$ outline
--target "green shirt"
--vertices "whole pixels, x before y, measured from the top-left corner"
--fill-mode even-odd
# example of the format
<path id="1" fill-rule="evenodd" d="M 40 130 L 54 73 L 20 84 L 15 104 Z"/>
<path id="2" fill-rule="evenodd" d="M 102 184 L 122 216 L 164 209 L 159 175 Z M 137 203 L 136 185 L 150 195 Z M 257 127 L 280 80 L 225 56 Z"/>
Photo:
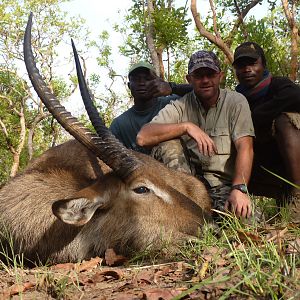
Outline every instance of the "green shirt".
<path id="1" fill-rule="evenodd" d="M 151 121 L 156 114 L 172 100 L 180 98 L 176 95 L 165 97 L 159 97 L 153 106 L 146 110 L 142 111 L 136 111 L 133 106 L 113 120 L 111 124 L 110 129 L 115 136 L 124 144 L 124 146 L 130 149 L 147 154 L 151 154 L 151 149 L 147 149 L 140 146 L 136 144 L 136 137 L 142 126 Z"/>
<path id="2" fill-rule="evenodd" d="M 212 187 L 222 184 L 231 184 L 234 173 L 236 153 L 234 142 L 239 138 L 246 136 L 254 136 L 254 132 L 250 109 L 247 101 L 245 97 L 237 92 L 225 89 L 220 89 L 220 94 L 216 105 L 212 107 L 206 112 L 194 92 L 190 92 L 180 99 L 173 101 L 160 111 L 157 116 L 153 118 L 152 123 L 171 123 L 192 122 L 198 126 L 211 137 L 216 146 L 218 153 L 211 157 L 202 155 L 198 149 L 197 143 L 190 137 L 186 135 L 182 137 L 186 144 L 191 158 L 191 162 L 202 167 L 204 177 Z"/>

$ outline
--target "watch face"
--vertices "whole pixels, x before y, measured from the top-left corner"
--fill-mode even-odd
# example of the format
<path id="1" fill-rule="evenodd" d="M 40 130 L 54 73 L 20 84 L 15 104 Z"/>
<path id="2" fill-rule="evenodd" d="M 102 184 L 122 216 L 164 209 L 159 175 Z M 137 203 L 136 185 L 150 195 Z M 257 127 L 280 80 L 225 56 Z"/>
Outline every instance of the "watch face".
<path id="1" fill-rule="evenodd" d="M 242 192 L 246 194 L 247 192 L 247 186 L 244 184 L 239 184 L 232 186 L 232 189 L 236 189 L 241 191 Z"/>
<path id="2" fill-rule="evenodd" d="M 247 189 L 246 185 L 242 184 L 242 186 L 241 184 L 239 188 L 240 190 L 241 191 L 244 193 L 247 193 Z"/>

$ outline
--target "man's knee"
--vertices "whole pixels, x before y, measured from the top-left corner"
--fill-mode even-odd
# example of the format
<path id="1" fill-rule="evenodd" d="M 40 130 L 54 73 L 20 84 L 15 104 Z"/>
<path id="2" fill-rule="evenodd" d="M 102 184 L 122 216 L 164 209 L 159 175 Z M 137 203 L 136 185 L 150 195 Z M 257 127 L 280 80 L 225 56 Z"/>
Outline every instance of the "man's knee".
<path id="1" fill-rule="evenodd" d="M 281 113 L 274 121 L 274 127 L 273 125 L 274 133 L 275 137 L 282 136 L 288 137 L 296 135 L 300 135 L 300 113 Z"/>
<path id="2" fill-rule="evenodd" d="M 283 113 L 274 120 L 274 130 L 275 128 L 274 136 L 279 150 L 282 156 L 287 154 L 285 153 L 292 153 L 298 157 L 300 153 L 299 151 L 300 143 L 300 114 L 292 113 L 287 114 Z M 299 129 L 296 125 L 297 120 L 299 123 Z"/>
<path id="3" fill-rule="evenodd" d="M 151 154 L 152 157 L 166 165 L 169 168 L 188 173 L 192 173 L 190 167 L 188 159 L 185 154 L 180 139 L 173 139 L 175 140 L 171 140 L 164 142 L 163 142 L 153 148 Z"/>

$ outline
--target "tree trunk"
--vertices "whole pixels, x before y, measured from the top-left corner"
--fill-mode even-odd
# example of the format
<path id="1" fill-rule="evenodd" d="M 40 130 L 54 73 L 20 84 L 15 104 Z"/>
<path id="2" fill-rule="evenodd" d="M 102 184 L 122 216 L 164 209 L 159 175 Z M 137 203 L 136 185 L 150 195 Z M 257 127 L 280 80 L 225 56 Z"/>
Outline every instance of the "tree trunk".
<path id="1" fill-rule="evenodd" d="M 29 129 L 28 136 L 27 146 L 28 150 L 29 160 L 31 160 L 33 156 L 33 140 L 36 127 L 41 121 L 51 115 L 50 113 L 45 114 L 45 113 L 42 112 L 35 116 L 34 120 L 31 125 Z"/>
<path id="2" fill-rule="evenodd" d="M 10 173 L 10 177 L 14 177 L 17 173 L 19 168 L 20 160 L 20 156 L 22 151 L 24 147 L 26 135 L 25 117 L 24 114 L 24 106 L 22 106 L 20 112 L 19 111 L 20 123 L 20 127 L 21 129 L 19 139 L 19 143 L 16 150 L 12 152 L 13 156 L 13 162 Z"/>
<path id="3" fill-rule="evenodd" d="M 297 79 L 297 73 L 299 68 L 298 59 L 298 48 L 299 34 L 298 36 L 299 30 L 297 24 L 295 20 L 296 5 L 294 0 L 291 1 L 291 9 L 289 9 L 289 4 L 288 0 L 282 0 L 283 9 L 289 25 L 291 33 L 291 51 L 290 72 L 290 79 L 294 81 Z"/>
<path id="4" fill-rule="evenodd" d="M 154 37 L 153 15 L 154 11 L 153 0 L 148 0 L 147 3 L 147 18 L 145 18 L 145 24 L 146 40 L 147 46 L 150 52 L 151 57 L 153 66 L 157 75 L 159 76 L 160 72 L 160 64 L 158 54 L 155 46 Z"/>
<path id="5" fill-rule="evenodd" d="M 159 61 L 159 75 L 164 81 L 165 77 L 165 74 L 163 60 L 163 47 L 159 47 L 161 48 L 157 49 L 157 54 Z"/>

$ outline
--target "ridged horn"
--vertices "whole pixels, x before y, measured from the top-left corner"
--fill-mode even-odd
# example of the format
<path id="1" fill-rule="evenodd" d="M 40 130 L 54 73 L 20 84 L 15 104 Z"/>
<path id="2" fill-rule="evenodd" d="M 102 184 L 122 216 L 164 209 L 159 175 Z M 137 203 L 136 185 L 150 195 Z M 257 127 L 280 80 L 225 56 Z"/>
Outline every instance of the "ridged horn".
<path id="1" fill-rule="evenodd" d="M 115 171 L 120 177 L 124 178 L 140 166 L 141 162 L 127 149 L 106 129 L 106 133 L 101 136 L 98 136 L 92 132 L 81 123 L 66 110 L 64 106 L 61 105 L 44 81 L 37 68 L 36 65 L 31 47 L 31 36 L 32 20 L 33 14 L 30 13 L 24 37 L 24 58 L 27 71 L 33 86 L 39 97 L 52 115 L 74 138 L 80 142 L 90 150 L 105 163 Z M 101 122 L 103 127 L 105 125 Z"/>
<path id="2" fill-rule="evenodd" d="M 81 66 L 79 58 L 73 39 L 71 39 L 72 48 L 73 50 L 76 68 L 79 86 L 82 99 L 90 120 L 99 137 L 103 139 L 104 146 L 109 145 L 109 148 L 107 148 L 106 152 L 109 152 L 109 156 L 111 156 L 111 161 L 109 166 L 115 170 L 116 168 L 123 169 L 127 169 L 132 167 L 128 165 L 132 158 L 137 165 L 141 164 L 124 145 L 117 139 L 105 125 L 99 113 L 92 100 L 84 77 Z M 115 164 L 116 165 L 114 168 L 111 166 Z M 116 157 L 116 155 L 120 156 L 121 158 Z"/>

